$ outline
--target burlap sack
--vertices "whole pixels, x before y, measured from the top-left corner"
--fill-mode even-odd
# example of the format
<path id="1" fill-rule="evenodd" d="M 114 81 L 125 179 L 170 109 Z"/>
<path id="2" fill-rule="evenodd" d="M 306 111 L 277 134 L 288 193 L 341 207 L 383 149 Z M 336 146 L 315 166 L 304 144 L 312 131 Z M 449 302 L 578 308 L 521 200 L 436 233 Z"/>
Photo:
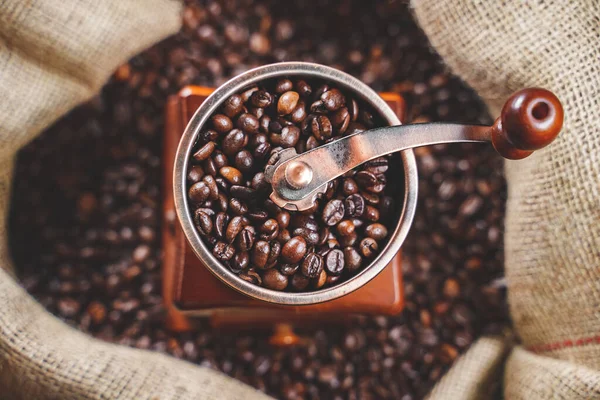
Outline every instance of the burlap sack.
<path id="1" fill-rule="evenodd" d="M 14 154 L 23 145 L 62 114 L 93 95 L 117 66 L 149 45 L 179 29 L 181 3 L 169 0 L 3 0 L 0 6 L 0 399 L 260 399 L 268 397 L 217 372 L 202 368 L 158 354 L 102 343 L 74 330 L 52 317 L 23 290 L 6 272 L 10 265 L 6 243 L 6 216 Z"/>
<path id="2" fill-rule="evenodd" d="M 504 392 L 507 398 L 600 398 L 600 105 L 600 4 L 595 0 L 497 1 L 458 1 L 414 0 L 413 5 L 417 18 L 432 44 L 449 66 L 478 92 L 487 103 L 492 114 L 497 116 L 503 102 L 513 91 L 530 86 L 541 86 L 555 91 L 565 106 L 565 125 L 562 133 L 555 143 L 526 160 L 506 163 L 509 197 L 507 205 L 505 244 L 508 297 L 515 328 L 522 341 L 522 346 L 512 350 L 505 367 Z M 493 357 L 469 355 L 484 365 L 493 362 Z M 463 382 L 449 379 L 447 388 L 459 389 Z M 473 393 L 458 390 L 466 398 L 478 398 Z"/>

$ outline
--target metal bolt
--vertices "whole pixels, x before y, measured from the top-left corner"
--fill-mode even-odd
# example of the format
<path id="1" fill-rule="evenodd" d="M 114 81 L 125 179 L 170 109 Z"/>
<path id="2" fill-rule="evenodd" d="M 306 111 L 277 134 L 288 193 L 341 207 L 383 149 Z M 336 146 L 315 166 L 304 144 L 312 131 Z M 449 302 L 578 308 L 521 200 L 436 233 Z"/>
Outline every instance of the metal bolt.
<path id="1" fill-rule="evenodd" d="M 312 181 L 313 175 L 313 171 L 309 165 L 302 161 L 291 161 L 286 168 L 285 173 L 285 178 L 289 186 L 295 189 L 301 189 L 305 187 Z"/>

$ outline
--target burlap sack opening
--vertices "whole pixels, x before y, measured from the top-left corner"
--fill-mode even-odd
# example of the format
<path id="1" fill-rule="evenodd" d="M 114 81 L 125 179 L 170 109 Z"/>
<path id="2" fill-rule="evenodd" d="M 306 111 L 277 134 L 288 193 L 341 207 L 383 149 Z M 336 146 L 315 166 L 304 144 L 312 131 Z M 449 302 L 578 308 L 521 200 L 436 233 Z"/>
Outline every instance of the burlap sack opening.
<path id="1" fill-rule="evenodd" d="M 98 91 L 116 67 L 138 52 L 179 29 L 181 4 L 173 0 L 103 0 L 27 1 L 10 0 L 2 2 L 0 13 L 0 136 L 0 398 L 5 399 L 120 399 L 173 398 L 256 399 L 268 397 L 219 373 L 158 354 L 131 349 L 101 342 L 69 328 L 48 313 L 17 285 L 5 270 L 11 269 L 7 246 L 6 217 L 14 156 L 17 150 L 60 116 Z"/>
<path id="2" fill-rule="evenodd" d="M 515 328 L 524 345 L 512 351 L 505 369 L 505 394 L 507 398 L 585 398 L 600 397 L 600 341 L 598 335 L 600 324 L 600 230 L 598 226 L 600 215 L 600 156 L 600 112 L 598 94 L 600 87 L 600 31 L 598 2 L 593 0 L 508 2 L 480 1 L 444 2 L 423 0 L 412 3 L 417 18 L 432 44 L 451 68 L 477 91 L 487 103 L 492 115 L 498 115 L 503 102 L 510 93 L 523 87 L 538 86 L 552 89 L 564 103 L 565 125 L 556 143 L 525 160 L 505 163 L 509 193 L 506 221 L 505 244 L 508 297 Z"/>

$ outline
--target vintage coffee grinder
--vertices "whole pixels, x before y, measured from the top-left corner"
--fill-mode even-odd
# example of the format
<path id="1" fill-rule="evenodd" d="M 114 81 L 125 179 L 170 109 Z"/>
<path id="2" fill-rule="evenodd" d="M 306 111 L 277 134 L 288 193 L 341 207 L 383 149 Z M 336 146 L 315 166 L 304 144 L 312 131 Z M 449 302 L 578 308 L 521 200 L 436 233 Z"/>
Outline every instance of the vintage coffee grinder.
<path id="1" fill-rule="evenodd" d="M 545 89 L 526 89 L 516 93 L 507 101 L 500 116 L 492 126 L 482 126 L 451 124 L 426 124 L 402 125 L 405 109 L 404 101 L 400 95 L 392 93 L 377 93 L 359 80 L 333 68 L 310 63 L 290 62 L 259 67 L 232 79 L 215 90 L 203 87 L 187 87 L 168 101 L 164 147 L 163 297 L 168 313 L 168 327 L 179 331 L 192 329 L 197 318 L 209 318 L 213 325 L 241 328 L 274 328 L 273 344 L 295 344 L 299 339 L 290 328 L 297 323 L 350 319 L 354 315 L 395 315 L 403 309 L 403 298 L 400 248 L 410 229 L 417 201 L 418 172 L 412 148 L 432 144 L 456 142 L 491 142 L 500 154 L 509 159 L 520 159 L 549 144 L 558 134 L 562 126 L 563 109 L 555 95 Z M 338 285 L 310 292 L 280 292 L 257 286 L 240 279 L 213 256 L 194 228 L 186 199 L 186 174 L 189 155 L 200 131 L 209 118 L 229 96 L 266 80 L 280 77 L 315 79 L 328 82 L 350 93 L 378 112 L 389 127 L 374 129 L 346 136 L 299 155 L 291 148 L 281 152 L 276 163 L 264 170 L 273 188 L 271 199 L 282 208 L 299 211 L 309 208 L 331 180 L 369 160 L 391 153 L 398 153 L 402 165 L 394 176 L 403 181 L 402 206 L 388 243 L 370 264 L 355 276 Z"/>

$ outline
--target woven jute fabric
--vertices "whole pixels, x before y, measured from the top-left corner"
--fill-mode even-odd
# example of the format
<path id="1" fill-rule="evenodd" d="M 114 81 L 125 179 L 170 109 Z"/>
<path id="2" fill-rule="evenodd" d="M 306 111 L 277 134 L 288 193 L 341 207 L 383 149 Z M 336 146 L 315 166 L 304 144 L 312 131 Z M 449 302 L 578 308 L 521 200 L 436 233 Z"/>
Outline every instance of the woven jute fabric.
<path id="1" fill-rule="evenodd" d="M 259 399 L 268 397 L 213 370 L 202 368 L 162 355 L 100 342 L 70 328 L 49 314 L 17 284 L 7 271 L 11 269 L 7 248 L 6 218 L 14 157 L 17 150 L 64 113 L 96 93 L 115 68 L 136 53 L 179 29 L 181 4 L 171 0 L 66 0 L 57 1 L 36 0 L 3 0 L 0 6 L 0 399 Z"/>
<path id="2" fill-rule="evenodd" d="M 452 1 L 420 0 L 413 2 L 414 11 L 421 26 L 451 69 L 479 92 L 494 116 L 498 115 L 504 101 L 513 91 L 532 86 L 548 88 L 556 93 L 565 106 L 565 123 L 561 136 L 550 146 L 525 160 L 506 163 L 508 194 L 505 239 L 505 262 L 510 310 L 516 331 L 523 343 L 510 357 L 505 369 L 506 397 L 511 398 L 582 398 L 599 397 L 600 367 L 600 73 L 600 8 L 597 0 L 558 0 L 507 2 L 485 1 Z"/>

